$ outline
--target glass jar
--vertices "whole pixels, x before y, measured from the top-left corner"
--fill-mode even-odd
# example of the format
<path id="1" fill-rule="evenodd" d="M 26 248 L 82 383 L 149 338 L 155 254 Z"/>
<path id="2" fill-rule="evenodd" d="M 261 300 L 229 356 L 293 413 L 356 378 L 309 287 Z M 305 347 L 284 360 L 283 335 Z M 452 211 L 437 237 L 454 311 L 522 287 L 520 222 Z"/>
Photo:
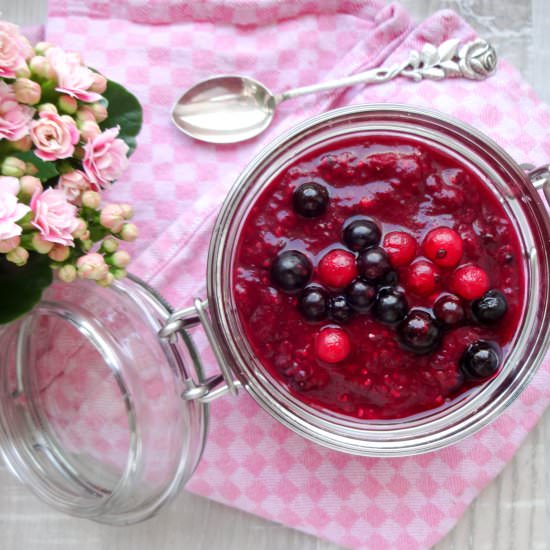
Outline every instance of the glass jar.
<path id="1" fill-rule="evenodd" d="M 37 307 L 23 319 L 3 328 L 0 337 L 1 394 L 0 399 L 0 443 L 2 454 L 13 472 L 45 501 L 66 513 L 114 524 L 134 523 L 152 515 L 189 479 L 199 461 L 206 439 L 209 402 L 224 394 L 246 391 L 274 418 L 306 438 L 336 450 L 366 456 L 402 456 L 434 450 L 463 439 L 493 420 L 518 397 L 538 368 L 549 345 L 550 288 L 550 222 L 536 186 L 548 193 L 547 168 L 530 170 L 517 164 L 506 152 L 477 130 L 439 113 L 407 106 L 374 105 L 349 107 L 320 115 L 290 130 L 263 150 L 240 175 L 224 203 L 212 234 L 207 267 L 207 300 L 196 299 L 191 306 L 175 312 L 151 289 L 133 277 L 106 289 L 82 280 L 71 285 L 53 284 Z M 400 420 L 360 420 L 316 409 L 292 396 L 280 382 L 274 379 L 255 357 L 238 318 L 231 275 L 244 218 L 265 186 L 298 156 L 313 148 L 348 135 L 390 134 L 412 137 L 457 159 L 479 175 L 504 206 L 520 238 L 525 279 L 524 309 L 521 322 L 498 376 L 442 407 Z M 195 330 L 203 330 L 219 366 L 220 373 L 206 379 L 193 338 Z"/>

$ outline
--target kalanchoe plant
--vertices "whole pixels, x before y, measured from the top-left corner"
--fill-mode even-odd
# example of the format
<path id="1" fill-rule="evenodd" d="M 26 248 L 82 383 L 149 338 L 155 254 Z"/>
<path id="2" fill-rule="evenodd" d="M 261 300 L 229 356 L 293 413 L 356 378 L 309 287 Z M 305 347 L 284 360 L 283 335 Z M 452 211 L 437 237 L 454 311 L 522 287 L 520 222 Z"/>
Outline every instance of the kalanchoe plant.
<path id="1" fill-rule="evenodd" d="M 140 104 L 130 92 L 85 65 L 79 55 L 45 42 L 32 46 L 15 25 L 0 20 L 0 37 L 4 46 L 0 52 L 0 323 L 7 323 L 32 309 L 55 276 L 68 284 L 78 278 L 94 280 L 101 285 L 109 285 L 116 279 L 125 277 L 130 255 L 120 247 L 120 241 L 134 241 L 137 237 L 137 228 L 131 221 L 133 208 L 126 204 L 102 204 L 102 192 L 121 176 L 136 145 L 135 139 L 141 128 L 142 114 Z"/>

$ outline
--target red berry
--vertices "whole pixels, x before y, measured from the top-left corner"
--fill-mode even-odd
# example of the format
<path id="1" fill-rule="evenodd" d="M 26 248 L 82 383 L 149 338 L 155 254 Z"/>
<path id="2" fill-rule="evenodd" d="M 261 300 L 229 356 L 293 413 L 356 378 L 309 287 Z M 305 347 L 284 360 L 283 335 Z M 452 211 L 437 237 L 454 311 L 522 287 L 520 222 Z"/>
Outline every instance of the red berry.
<path id="1" fill-rule="evenodd" d="M 412 261 L 416 254 L 417 244 L 414 238 L 409 233 L 398 231 L 388 233 L 384 238 L 383 246 L 389 257 L 391 264 L 395 267 L 406 265 Z"/>
<path id="2" fill-rule="evenodd" d="M 419 295 L 428 295 L 434 292 L 439 285 L 441 276 L 438 268 L 432 263 L 426 260 L 418 260 L 409 267 L 407 275 L 407 283 L 410 290 Z"/>
<path id="3" fill-rule="evenodd" d="M 351 253 L 341 249 L 337 249 L 329 252 L 320 260 L 318 267 L 318 275 L 322 282 L 331 287 L 338 288 L 343 288 L 349 285 L 357 276 L 356 257 Z"/>
<path id="4" fill-rule="evenodd" d="M 480 298 L 489 289 L 490 281 L 486 272 L 480 267 L 473 265 L 469 265 L 458 268 L 452 275 L 450 282 L 451 289 L 458 295 L 463 298 L 469 300 L 474 300 Z"/>
<path id="5" fill-rule="evenodd" d="M 442 227 L 431 230 L 426 236 L 423 243 L 423 249 L 424 255 L 438 265 L 444 267 L 455 267 L 459 263 L 463 253 L 463 242 L 459 234 L 455 231 L 447 227 Z"/>
<path id="6" fill-rule="evenodd" d="M 335 327 L 328 327 L 321 330 L 317 335 L 315 341 L 315 353 L 320 360 L 329 363 L 338 363 L 346 359 L 350 353 L 351 349 L 351 343 L 348 335 L 343 329 Z"/>

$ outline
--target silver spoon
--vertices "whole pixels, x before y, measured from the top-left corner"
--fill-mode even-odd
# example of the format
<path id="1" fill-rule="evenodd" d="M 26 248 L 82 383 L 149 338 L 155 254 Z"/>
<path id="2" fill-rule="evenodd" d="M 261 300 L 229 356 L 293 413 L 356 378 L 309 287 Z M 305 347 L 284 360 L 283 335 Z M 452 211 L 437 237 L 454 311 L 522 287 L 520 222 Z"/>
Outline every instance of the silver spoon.
<path id="1" fill-rule="evenodd" d="M 431 44 L 425 44 L 420 52 L 413 50 L 405 62 L 385 68 L 376 68 L 344 78 L 294 89 L 275 95 L 259 82 L 247 76 L 221 75 L 198 83 L 185 92 L 176 103 L 172 111 L 172 121 L 178 129 L 192 138 L 213 143 L 235 143 L 255 137 L 269 126 L 274 116 L 277 105 L 283 101 L 300 96 L 360 84 L 373 84 L 385 82 L 399 76 L 419 81 L 425 78 L 439 80 L 449 77 L 462 77 L 475 80 L 482 80 L 494 73 L 497 63 L 496 51 L 489 42 L 479 39 L 469 42 L 460 47 L 459 40 L 452 39 L 444 42 L 437 47 Z"/>

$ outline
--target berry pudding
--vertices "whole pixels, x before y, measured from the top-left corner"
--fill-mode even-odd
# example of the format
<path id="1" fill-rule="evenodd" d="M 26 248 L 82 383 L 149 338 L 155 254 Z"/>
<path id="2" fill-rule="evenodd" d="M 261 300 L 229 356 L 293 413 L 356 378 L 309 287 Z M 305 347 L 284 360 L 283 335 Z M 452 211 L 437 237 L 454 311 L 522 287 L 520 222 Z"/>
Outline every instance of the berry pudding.
<path id="1" fill-rule="evenodd" d="M 524 275 L 518 234 L 500 201 L 480 175 L 459 159 L 410 136 L 371 133 L 337 139 L 294 158 L 270 180 L 252 204 L 242 226 L 233 267 L 233 294 L 240 322 L 255 356 L 271 376 L 285 386 L 296 398 L 314 407 L 363 420 L 400 419 L 440 407 L 495 376 L 509 350 L 523 313 Z"/>

